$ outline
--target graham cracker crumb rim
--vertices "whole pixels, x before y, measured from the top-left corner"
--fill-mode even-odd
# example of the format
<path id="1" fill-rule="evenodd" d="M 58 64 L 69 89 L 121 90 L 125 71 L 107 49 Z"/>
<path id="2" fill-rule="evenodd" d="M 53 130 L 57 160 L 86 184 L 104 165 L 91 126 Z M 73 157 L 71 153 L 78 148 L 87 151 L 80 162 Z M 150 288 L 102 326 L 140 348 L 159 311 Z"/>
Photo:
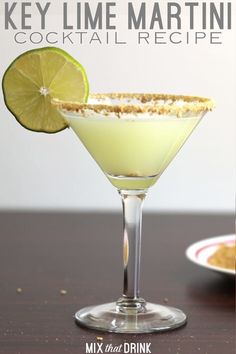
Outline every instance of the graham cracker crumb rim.
<path id="1" fill-rule="evenodd" d="M 130 114 L 154 113 L 162 115 L 174 115 L 181 116 L 189 112 L 195 113 L 199 113 L 212 110 L 215 105 L 212 99 L 203 97 L 182 95 L 163 94 L 121 93 L 101 93 L 97 94 L 90 94 L 88 98 L 100 100 L 108 98 L 111 99 L 135 99 L 139 100 L 141 104 L 133 104 L 132 102 L 123 104 L 108 104 L 104 103 L 98 104 L 63 101 L 53 98 L 52 103 L 60 109 L 70 112 L 82 113 L 86 110 L 90 110 L 96 113 L 101 113 Z M 172 103 L 158 103 L 159 100 L 170 101 Z M 182 101 L 184 102 L 181 106 L 175 103 L 175 101 Z M 158 104 L 154 104 L 156 100 Z"/>

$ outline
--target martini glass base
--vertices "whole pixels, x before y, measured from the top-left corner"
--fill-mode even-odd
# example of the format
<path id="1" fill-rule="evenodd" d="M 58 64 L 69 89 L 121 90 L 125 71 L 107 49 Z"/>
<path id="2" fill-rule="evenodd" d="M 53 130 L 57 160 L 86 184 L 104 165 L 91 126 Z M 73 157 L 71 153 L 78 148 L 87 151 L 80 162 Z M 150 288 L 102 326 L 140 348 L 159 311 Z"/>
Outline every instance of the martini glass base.
<path id="1" fill-rule="evenodd" d="M 166 331 L 174 329 L 184 325 L 187 319 L 185 314 L 180 310 L 172 307 L 159 305 L 146 302 L 141 311 L 136 309 L 130 308 L 131 309 L 126 308 L 123 312 L 118 303 L 113 302 L 96 306 L 92 306 L 81 309 L 75 315 L 76 323 L 81 326 L 101 331 L 121 333 L 146 333 Z"/>

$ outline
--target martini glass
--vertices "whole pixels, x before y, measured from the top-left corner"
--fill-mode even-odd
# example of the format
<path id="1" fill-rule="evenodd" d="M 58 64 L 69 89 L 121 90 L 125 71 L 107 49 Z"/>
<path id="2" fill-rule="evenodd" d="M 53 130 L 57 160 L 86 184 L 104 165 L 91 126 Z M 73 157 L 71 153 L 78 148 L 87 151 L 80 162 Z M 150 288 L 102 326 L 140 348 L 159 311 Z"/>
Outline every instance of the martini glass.
<path id="1" fill-rule="evenodd" d="M 152 94 L 95 94 L 90 96 L 87 104 L 74 103 L 55 100 L 54 101 L 70 126 L 110 181 L 117 189 L 122 199 L 124 232 L 123 251 L 124 280 L 122 296 L 115 302 L 83 308 L 74 315 L 78 324 L 86 327 L 104 331 L 123 333 L 140 333 L 155 332 L 173 329 L 186 324 L 186 316 L 181 310 L 171 307 L 146 302 L 140 295 L 139 287 L 140 271 L 141 237 L 142 205 L 148 190 L 157 180 L 180 149 L 206 112 L 213 108 L 213 104 L 210 99 L 195 97 Z"/>

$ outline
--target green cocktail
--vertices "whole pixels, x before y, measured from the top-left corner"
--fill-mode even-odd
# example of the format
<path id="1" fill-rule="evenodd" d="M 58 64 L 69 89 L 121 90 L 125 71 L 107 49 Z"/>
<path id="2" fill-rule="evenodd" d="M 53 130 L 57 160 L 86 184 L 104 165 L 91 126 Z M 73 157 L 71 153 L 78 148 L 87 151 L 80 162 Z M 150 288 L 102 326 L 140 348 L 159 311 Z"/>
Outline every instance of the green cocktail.
<path id="1" fill-rule="evenodd" d="M 67 123 L 71 127 L 111 182 L 118 190 L 122 198 L 124 222 L 124 241 L 123 248 L 124 282 L 123 295 L 117 302 L 88 307 L 78 311 L 75 316 L 77 322 L 81 325 L 99 330 L 122 333 L 138 333 L 162 331 L 176 328 L 186 323 L 186 315 L 180 310 L 172 307 L 153 304 L 145 301 L 139 294 L 140 261 L 141 243 L 141 215 L 142 203 L 149 187 L 153 185 L 177 153 L 205 113 L 213 107 L 212 101 L 204 98 L 168 95 L 148 94 L 99 94 L 90 96 L 88 103 L 84 104 L 54 100 L 55 104 L 63 115 Z"/>
<path id="2" fill-rule="evenodd" d="M 171 161 L 200 120 L 200 116 L 185 118 L 167 117 L 158 115 L 151 117 L 146 114 L 142 114 L 138 116 L 132 116 L 128 115 L 121 118 L 114 117 L 112 118 L 99 116 L 99 114 L 95 117 L 76 117 L 72 114 L 67 116 L 66 120 L 95 160 L 114 186 L 120 189 L 140 189 L 147 188 L 153 185 Z"/>

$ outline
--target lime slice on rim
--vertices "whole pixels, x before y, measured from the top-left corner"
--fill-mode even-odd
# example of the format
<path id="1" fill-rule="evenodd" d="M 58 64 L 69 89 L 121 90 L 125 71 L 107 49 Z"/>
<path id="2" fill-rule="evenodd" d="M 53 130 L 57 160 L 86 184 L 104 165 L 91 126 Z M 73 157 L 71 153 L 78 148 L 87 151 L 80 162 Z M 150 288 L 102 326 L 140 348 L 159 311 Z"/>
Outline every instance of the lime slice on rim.
<path id="1" fill-rule="evenodd" d="M 64 129 L 68 126 L 63 117 L 56 107 L 50 103 L 53 98 L 83 103 L 87 101 L 89 88 L 86 73 L 80 63 L 63 50 L 53 47 L 46 47 L 25 52 L 13 61 L 5 72 L 2 83 L 5 104 L 21 125 L 30 130 L 48 133 L 54 133 Z"/>

